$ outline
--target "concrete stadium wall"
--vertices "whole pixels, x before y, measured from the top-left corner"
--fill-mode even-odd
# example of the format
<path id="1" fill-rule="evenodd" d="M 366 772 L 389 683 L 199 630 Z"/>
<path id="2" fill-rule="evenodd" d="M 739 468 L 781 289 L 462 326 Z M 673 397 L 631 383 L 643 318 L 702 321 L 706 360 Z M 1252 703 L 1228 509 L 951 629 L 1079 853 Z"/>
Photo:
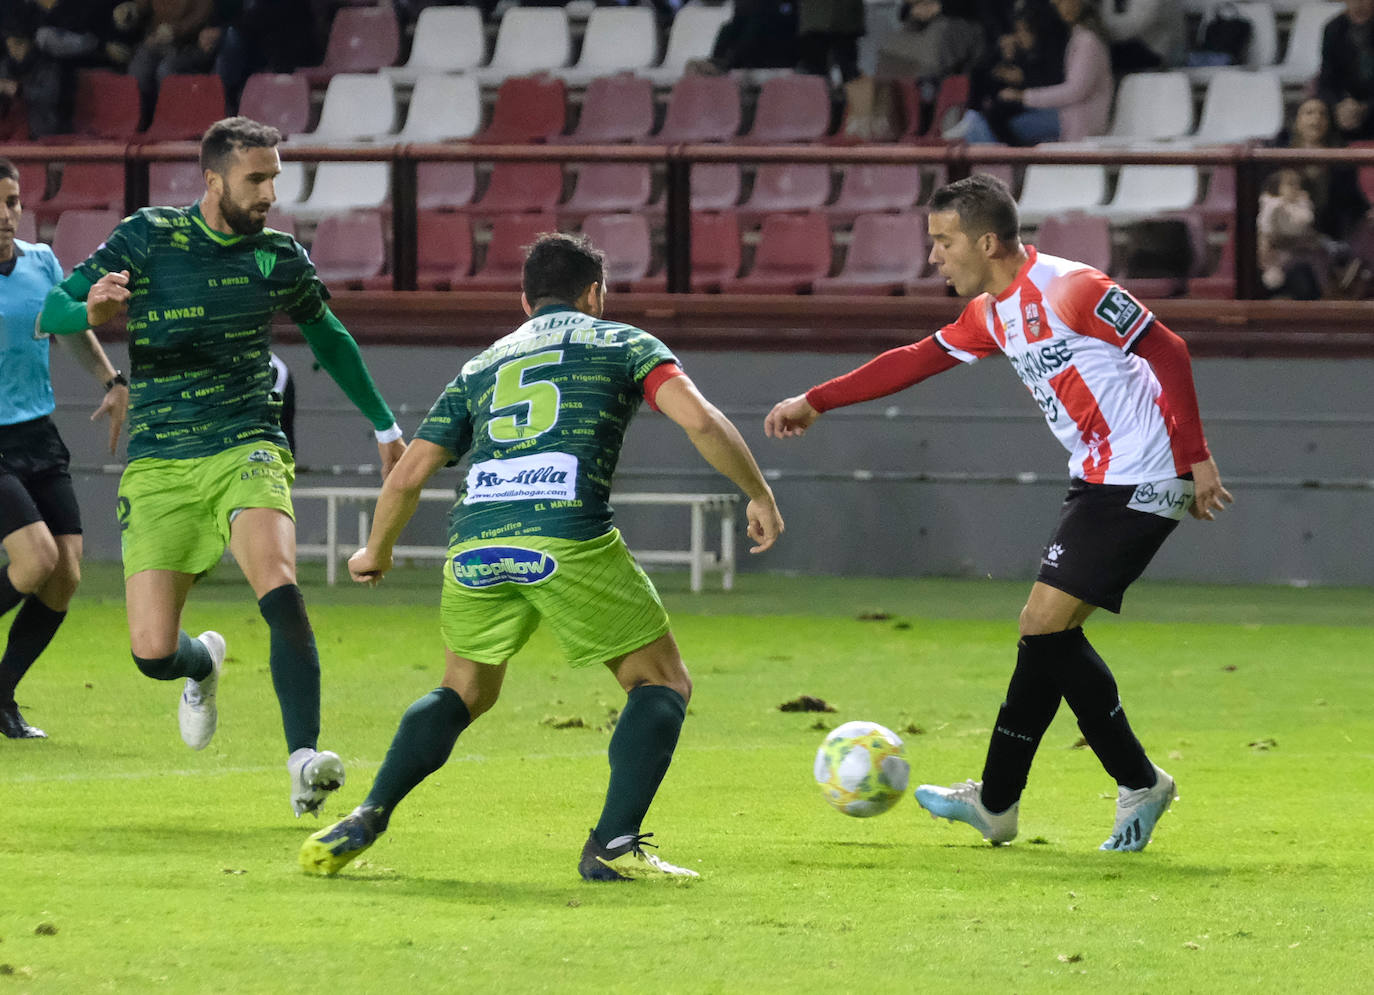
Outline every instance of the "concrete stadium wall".
<path id="1" fill-rule="evenodd" d="M 680 358 L 705 393 L 736 421 L 774 483 L 789 528 L 782 545 L 763 558 L 741 555 L 741 569 L 848 575 L 1032 577 L 1066 483 L 1065 458 L 1020 384 L 999 357 L 945 374 L 899 395 L 827 415 L 803 440 L 765 440 L 761 420 L 774 401 L 860 364 L 870 353 L 839 354 L 683 351 Z M 1153 564 L 1148 577 L 1215 582 L 1374 584 L 1374 541 L 1367 526 L 1374 514 L 1374 409 L 1369 402 L 1374 360 L 1196 359 L 1195 372 L 1210 444 L 1238 503 L 1215 524 L 1186 520 Z M 377 458 L 369 429 L 300 344 L 278 349 L 297 376 L 300 485 L 370 483 L 354 469 Z M 58 422 L 81 471 L 77 476 L 91 559 L 118 559 L 118 534 L 113 515 L 116 476 L 91 470 L 112 460 L 102 450 L 103 428 L 87 423 L 98 393 L 63 350 L 55 348 L 53 365 L 59 400 Z M 645 410 L 635 421 L 621 464 L 618 485 L 627 490 L 728 490 L 668 420 Z M 407 432 L 412 432 L 445 382 L 476 349 L 370 345 L 364 355 Z M 631 547 L 686 545 L 686 514 L 631 507 L 619 519 Z M 445 512 L 424 504 L 402 542 L 427 545 L 442 542 Z M 301 503 L 300 541 L 323 542 L 324 512 L 320 502 Z M 456 484 L 459 471 L 450 469 L 436 484 Z M 123 347 L 109 347 L 122 364 Z"/>

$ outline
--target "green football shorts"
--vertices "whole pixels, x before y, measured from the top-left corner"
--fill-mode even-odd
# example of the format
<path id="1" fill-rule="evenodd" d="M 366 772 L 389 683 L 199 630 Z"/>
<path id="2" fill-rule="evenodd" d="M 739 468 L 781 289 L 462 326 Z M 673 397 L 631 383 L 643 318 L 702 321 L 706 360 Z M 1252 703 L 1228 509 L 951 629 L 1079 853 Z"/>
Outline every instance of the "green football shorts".
<path id="1" fill-rule="evenodd" d="M 575 667 L 603 663 L 649 644 L 668 632 L 669 620 L 654 586 L 630 554 L 617 529 L 585 541 L 533 536 L 465 541 L 450 547 L 445 565 L 441 609 L 441 630 L 446 646 L 458 655 L 484 664 L 500 664 L 522 648 L 542 619 L 549 623 L 570 664 Z"/>
<path id="2" fill-rule="evenodd" d="M 294 480 L 294 460 L 290 451 L 266 441 L 237 446 L 211 456 L 180 459 L 143 458 L 132 461 L 122 476 L 118 492 L 117 514 L 121 529 L 121 543 L 125 578 L 146 570 L 169 570 L 199 575 L 207 572 L 219 562 L 229 542 L 231 518 L 236 510 L 248 508 L 276 508 L 295 519 L 289 490 Z"/>

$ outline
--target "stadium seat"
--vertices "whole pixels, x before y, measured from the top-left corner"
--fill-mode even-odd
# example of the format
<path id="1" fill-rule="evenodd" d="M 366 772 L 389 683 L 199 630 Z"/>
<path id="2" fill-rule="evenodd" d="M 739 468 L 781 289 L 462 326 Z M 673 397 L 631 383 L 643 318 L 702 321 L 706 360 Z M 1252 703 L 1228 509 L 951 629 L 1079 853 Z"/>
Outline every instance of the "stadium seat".
<path id="1" fill-rule="evenodd" d="M 396 137 L 398 141 L 423 143 L 468 140 L 479 131 L 482 121 L 481 89 L 471 76 L 450 74 L 422 75 L 414 83 L 404 126 Z M 441 10 L 446 8 L 426 8 L 426 10 Z"/>
<path id="2" fill-rule="evenodd" d="M 1085 214 L 1079 211 L 1048 215 L 1040 224 L 1033 243 L 1037 249 L 1049 255 L 1058 256 L 1084 263 L 1106 273 L 1111 272 L 1112 260 L 1112 239 L 1109 221 L 1102 216 Z"/>
<path id="3" fill-rule="evenodd" d="M 297 233 L 297 223 L 295 218 L 289 214 L 285 214 L 273 209 L 268 214 L 265 227 L 276 230 L 295 238 Z"/>
<path id="4" fill-rule="evenodd" d="M 1253 69 L 1272 68 L 1278 60 L 1278 32 L 1274 8 L 1268 0 L 1243 0 L 1228 5 L 1234 9 L 1234 15 L 1251 23 L 1251 34 L 1244 61 L 1238 64 L 1240 68 Z M 1231 67 L 1190 67 L 1183 70 L 1194 82 L 1205 83 L 1219 73 Z M 1203 19 L 1203 31 L 1207 21 L 1218 15 L 1218 4 Z"/>
<path id="5" fill-rule="evenodd" d="M 473 6 L 432 6 L 421 9 L 414 28 L 413 45 L 405 65 L 382 67 L 380 71 L 388 75 L 399 85 L 415 85 L 421 77 L 436 74 L 468 72 L 481 66 L 485 55 L 485 37 L 480 8 Z"/>
<path id="6" fill-rule="evenodd" d="M 72 210 L 123 210 L 125 186 L 124 165 L 120 162 L 68 162 L 63 166 L 58 187 L 47 199 L 35 203 L 31 201 L 26 205 L 40 223 Z"/>
<path id="7" fill-rule="evenodd" d="M 553 137 L 551 141 L 573 144 L 605 144 L 643 141 L 652 132 L 655 116 L 652 84 L 645 77 L 622 74 L 591 80 L 585 91 L 577 124 L 570 135 Z"/>
<path id="8" fill-rule="evenodd" d="M 1162 263 L 1153 257 L 1142 261 L 1132 257 L 1132 227 L 1127 227 L 1124 238 L 1126 245 L 1124 256 L 1114 275 L 1118 282 L 1136 296 L 1143 299 L 1160 299 L 1181 296 L 1187 293 L 1190 279 L 1205 274 L 1208 268 L 1206 232 L 1201 220 L 1192 213 L 1180 213 L 1168 216 L 1165 220 L 1176 221 L 1184 226 L 1191 249 L 1191 259 L 1184 272 L 1167 275 L 1158 271 Z M 1170 258 L 1163 266 L 1171 270 L 1185 266 L 1183 260 Z"/>
<path id="9" fill-rule="evenodd" d="M 282 205 L 283 210 L 302 218 L 321 217 L 331 213 L 353 210 L 378 209 L 387 203 L 389 195 L 389 165 L 384 162 L 322 162 L 317 166 L 309 197 L 289 207 Z"/>
<path id="10" fill-rule="evenodd" d="M 302 74 L 272 73 L 257 73 L 248 77 L 240 99 L 239 114 L 277 128 L 284 135 L 305 133 L 309 127 L 311 108 L 309 81 Z"/>
<path id="11" fill-rule="evenodd" d="M 826 164 L 764 163 L 758 166 L 751 192 L 741 209 L 742 220 L 747 223 L 760 220 L 767 214 L 814 210 L 822 207 L 830 199 L 831 185 L 830 167 Z"/>
<path id="12" fill-rule="evenodd" d="M 505 79 L 499 87 L 489 124 L 473 141 L 487 144 L 522 144 L 548 141 L 563 132 L 566 118 L 567 90 L 563 81 L 555 77 L 544 76 L 516 76 Z M 526 10 L 543 12 L 544 8 L 512 8 L 510 15 Z"/>
<path id="13" fill-rule="evenodd" d="M 689 4 L 679 9 L 673 20 L 669 33 L 663 61 L 658 65 L 638 72 L 658 86 L 671 86 L 685 75 L 687 65 L 691 60 L 709 58 L 720 29 L 732 16 L 733 9 L 731 4 L 712 5 Z"/>
<path id="14" fill-rule="evenodd" d="M 524 248 L 532 243 L 540 234 L 556 230 L 555 220 L 551 214 L 503 215 L 494 219 L 484 259 L 476 273 L 466 277 L 454 272 L 451 278 L 452 289 L 471 290 L 514 291 L 520 290 L 524 258 Z"/>
<path id="15" fill-rule="evenodd" d="M 595 246 L 605 252 L 607 257 L 607 283 L 613 290 L 627 290 L 634 281 L 644 278 L 648 273 L 652 259 L 650 229 L 648 219 L 642 214 L 620 214 L 589 215 L 582 221 L 581 230 Z"/>
<path id="16" fill-rule="evenodd" d="M 829 132 L 831 112 L 828 84 L 822 76 L 795 73 L 773 77 L 764 81 L 759 91 L 753 122 L 749 132 L 740 140 L 756 143 L 801 143 L 818 141 Z"/>
<path id="17" fill-rule="evenodd" d="M 419 290 L 448 290 L 453 280 L 467 277 L 471 273 L 473 251 L 471 225 L 467 216 L 460 213 L 420 210 L 417 215 L 417 248 L 416 285 Z"/>
<path id="18" fill-rule="evenodd" d="M 1321 47 L 1325 28 L 1328 22 L 1345 10 L 1344 4 L 1339 2 L 1306 2 L 1298 5 L 1294 10 L 1284 58 L 1275 68 L 1283 84 L 1294 85 L 1307 83 L 1317 76 L 1321 62 Z"/>
<path id="19" fill-rule="evenodd" d="M 994 177 L 1002 181 L 1013 195 L 1017 197 L 1020 187 L 1017 182 L 1015 167 L 1009 163 L 984 163 L 973 167 L 971 172 Z M 939 183 L 945 182 L 944 177 L 940 176 Z"/>
<path id="20" fill-rule="evenodd" d="M 178 162 L 153 162 L 149 164 L 149 189 L 148 200 L 150 206 L 187 206 L 196 201 L 205 191 L 205 178 L 198 161 L 182 161 Z"/>
<path id="21" fill-rule="evenodd" d="M 417 210 L 461 208 L 471 204 L 476 192 L 476 168 L 473 162 L 435 162 L 417 162 Z"/>
<path id="22" fill-rule="evenodd" d="M 892 295 L 901 293 L 906 286 L 920 276 L 928 253 L 924 214 L 919 213 L 900 214 L 863 214 L 855 218 L 843 266 L 838 276 L 816 278 L 811 289 L 816 294 Z"/>
<path id="23" fill-rule="evenodd" d="M 1284 108 L 1281 83 L 1276 72 L 1227 69 L 1217 72 L 1208 82 L 1198 127 L 1194 135 L 1175 140 L 1182 145 L 1223 144 L 1273 138 L 1283 126 Z"/>
<path id="24" fill-rule="evenodd" d="M 355 73 L 341 72 L 330 78 L 325 92 L 318 123 L 313 131 L 291 136 L 293 141 L 314 144 L 343 144 L 394 137 L 396 125 L 396 112 L 394 88 L 390 78 L 376 73 Z"/>
<path id="25" fill-rule="evenodd" d="M 0 142 L 12 142 L 16 143 L 28 141 L 30 136 L 27 109 L 22 96 L 16 95 L 7 100 L 4 104 L 0 104 Z"/>
<path id="26" fill-rule="evenodd" d="M 848 224 L 862 214 L 893 211 L 906 211 L 916 204 L 921 194 L 922 182 L 920 166 L 895 164 L 851 164 L 843 167 L 839 193 L 834 203 L 827 208 L 832 221 Z"/>
<path id="27" fill-rule="evenodd" d="M 1193 128 L 1193 102 L 1190 82 L 1187 75 L 1181 72 L 1131 73 L 1123 77 L 1118 88 L 1111 125 L 1105 135 L 1086 138 L 1084 143 L 1095 145 L 1118 145 L 1146 141 L 1172 140 L 1188 134 Z"/>
<path id="28" fill-rule="evenodd" d="M 1235 168 L 1228 166 L 1217 166 L 1210 171 L 1205 196 L 1195 209 L 1195 213 L 1201 218 L 1208 228 L 1214 230 L 1233 227 L 1236 211 L 1236 185 Z"/>
<path id="29" fill-rule="evenodd" d="M 766 217 L 761 229 L 752 267 L 747 275 L 722 281 L 721 293 L 779 294 L 809 292 L 814 281 L 829 274 L 832 255 L 830 231 L 824 214 L 815 212 L 801 215 L 778 214 Z"/>
<path id="30" fill-rule="evenodd" d="M 481 197 L 466 208 L 469 212 L 489 217 L 535 212 L 552 212 L 561 199 L 563 187 L 563 176 L 561 164 L 554 162 L 534 162 L 504 161 L 493 165 L 487 186 Z"/>
<path id="31" fill-rule="evenodd" d="M 282 171 L 277 177 L 274 184 L 274 190 L 276 197 L 275 208 L 279 211 L 289 213 L 307 197 L 309 185 L 306 167 L 302 162 L 286 161 L 281 164 Z"/>
<path id="32" fill-rule="evenodd" d="M 73 109 L 73 131 L 76 136 L 127 142 L 137 134 L 141 113 L 141 100 L 137 83 L 131 75 L 104 70 L 82 70 L 77 73 Z"/>
<path id="33" fill-rule="evenodd" d="M 310 257 L 321 280 L 332 289 L 343 286 L 361 290 L 365 280 L 373 280 L 381 275 L 386 262 L 384 229 L 381 214 L 376 211 L 347 211 L 324 217 L 317 227 L 310 251 Z"/>
<path id="34" fill-rule="evenodd" d="M 1234 233 L 1227 232 L 1216 266 L 1204 275 L 1189 278 L 1187 292 L 1190 297 L 1208 299 L 1234 299 L 1236 287 L 1235 274 L 1236 259 Z"/>
<path id="35" fill-rule="evenodd" d="M 560 221 L 574 223 L 584 215 L 639 210 L 649 203 L 652 191 L 651 166 L 644 163 L 594 162 L 580 165 L 571 197 L 557 209 Z"/>
<path id="36" fill-rule="evenodd" d="M 313 86 L 323 86 L 337 73 L 372 73 L 396 63 L 399 54 L 400 38 L 398 25 L 393 8 L 389 5 L 366 7 L 348 7 L 338 10 L 331 25 L 323 61 L 321 65 L 300 70 Z"/>
<path id="37" fill-rule="evenodd" d="M 1187 210 L 1197 203 L 1201 187 L 1199 172 L 1195 165 L 1140 165 L 1124 165 L 1119 172 L 1114 194 L 1109 203 L 1087 209 L 1089 213 L 1103 215 L 1115 224 L 1164 213 Z"/>
<path id="38" fill-rule="evenodd" d="M 572 44 L 568 20 L 563 9 L 556 7 L 510 7 L 501 18 L 491 62 L 487 65 L 471 71 L 482 85 L 495 85 L 510 77 L 550 71 L 567 66 L 571 56 Z"/>
<path id="39" fill-rule="evenodd" d="M 936 95 L 930 121 L 923 137 L 930 139 L 940 139 L 945 131 L 961 120 L 970 100 L 971 90 L 971 81 L 968 75 L 948 76 L 941 80 Z"/>
<path id="40" fill-rule="evenodd" d="M 22 241 L 33 243 L 38 242 L 38 229 L 36 217 L 28 212 L 24 212 L 20 217 L 14 237 Z"/>
<path id="41" fill-rule="evenodd" d="M 658 40 L 655 14 L 652 8 L 635 6 L 599 6 L 593 9 L 587 22 L 578 60 L 572 67 L 553 70 L 571 86 L 584 86 L 597 77 L 636 71 L 650 67 L 657 57 Z"/>
<path id="42" fill-rule="evenodd" d="M 692 211 L 720 211 L 733 209 L 739 202 L 742 186 L 741 168 L 737 163 L 698 163 L 691 168 L 691 185 L 690 206 Z"/>
<path id="43" fill-rule="evenodd" d="M 14 163 L 18 174 L 18 182 L 23 203 L 26 209 L 24 216 L 29 216 L 32 207 L 42 201 L 46 195 L 48 179 L 46 163 L 21 161 Z"/>
<path id="44" fill-rule="evenodd" d="M 105 240 L 122 219 L 122 210 L 90 210 L 78 209 L 64 211 L 58 218 L 52 241 L 52 249 L 66 272 L 70 272 L 78 265 L 86 260 Z"/>
<path id="45" fill-rule="evenodd" d="M 225 116 L 226 105 L 223 83 L 217 74 L 172 74 L 163 79 L 160 85 L 152 119 L 142 138 L 146 142 L 189 140 L 199 140 L 208 127 Z"/>
<path id="46" fill-rule="evenodd" d="M 733 211 L 707 212 L 695 212 L 691 213 L 691 290 L 696 293 L 718 292 L 723 281 L 735 278 L 739 272 L 742 256 L 739 222 Z M 635 292 L 663 292 L 666 288 L 666 273 L 634 281 L 631 288 Z"/>
<path id="47" fill-rule="evenodd" d="M 728 142 L 733 140 L 740 127 L 741 113 L 739 84 L 730 76 L 708 76 L 689 74 L 684 76 L 673 86 L 668 99 L 663 126 L 649 141 L 662 144 L 713 142 Z"/>
<path id="48" fill-rule="evenodd" d="M 1106 191 L 1106 169 L 1099 165 L 1057 165 L 1033 164 L 1026 167 L 1018 208 L 1023 224 L 1036 225 L 1047 216 L 1074 210 L 1083 210 L 1102 204 Z"/>

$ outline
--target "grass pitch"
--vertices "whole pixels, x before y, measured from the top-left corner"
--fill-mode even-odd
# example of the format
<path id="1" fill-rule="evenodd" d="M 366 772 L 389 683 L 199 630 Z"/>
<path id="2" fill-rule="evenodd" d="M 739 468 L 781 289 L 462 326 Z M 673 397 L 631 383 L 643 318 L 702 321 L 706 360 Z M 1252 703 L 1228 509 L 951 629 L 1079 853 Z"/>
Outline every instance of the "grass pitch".
<path id="1" fill-rule="evenodd" d="M 676 575 L 660 581 L 697 687 L 676 759 L 646 824 L 668 860 L 698 869 L 703 879 L 688 885 L 584 885 L 575 862 L 605 793 L 607 726 L 624 697 L 602 670 L 568 671 L 541 633 L 512 665 L 502 702 L 461 737 L 449 764 L 407 798 L 381 841 L 335 879 L 306 878 L 295 865 L 298 846 L 321 823 L 291 817 L 278 716 L 266 664 L 266 628 L 232 567 L 194 592 L 185 620 L 190 631 L 214 626 L 230 641 L 218 736 L 202 754 L 185 749 L 175 728 L 176 685 L 148 682 L 129 663 L 119 584 L 110 570 L 93 565 L 68 625 L 19 690 L 27 717 L 53 737 L 45 742 L 0 741 L 0 992 L 693 992 L 1008 991 L 1326 992 L 1366 990 L 1374 930 L 1367 828 L 1374 814 L 1370 661 L 1374 659 L 1373 592 L 1137 585 L 1123 619 L 1093 619 L 1088 632 L 1117 674 L 1132 722 L 1154 758 L 1178 779 L 1181 796 L 1142 855 L 1097 852 L 1112 823 L 1114 791 L 1062 708 L 1033 769 L 1015 844 L 994 850 L 967 827 L 932 821 L 909 797 L 879 819 L 851 820 L 827 808 L 810 779 L 811 759 L 827 728 L 858 717 L 905 730 L 914 779 L 946 783 L 979 774 L 989 728 L 1011 669 L 1023 584 L 742 577 L 737 592 L 689 595 Z M 397 572 L 379 590 L 305 587 L 325 666 L 325 747 L 340 751 L 350 769 L 329 820 L 361 801 L 405 706 L 435 685 L 440 671 L 433 570 Z M 776 706 L 803 693 L 834 703 L 836 714 L 781 713 Z"/>

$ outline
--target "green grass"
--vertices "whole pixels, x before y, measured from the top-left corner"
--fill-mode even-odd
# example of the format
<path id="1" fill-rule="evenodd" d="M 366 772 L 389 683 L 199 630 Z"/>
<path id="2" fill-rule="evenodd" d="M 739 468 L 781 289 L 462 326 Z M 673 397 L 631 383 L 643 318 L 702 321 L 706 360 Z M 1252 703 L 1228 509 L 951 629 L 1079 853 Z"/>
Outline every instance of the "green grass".
<path id="1" fill-rule="evenodd" d="M 129 664 L 118 577 L 94 565 L 68 625 L 19 690 L 29 718 L 53 736 L 47 742 L 0 741 L 0 995 L 12 992 L 696 992 L 1003 991 L 1324 992 L 1366 990 L 1374 933 L 1366 827 L 1374 816 L 1373 600 L 1369 591 L 1139 585 L 1123 619 L 1092 620 L 1090 635 L 1116 671 L 1132 721 L 1155 759 L 1177 777 L 1182 796 L 1143 855 L 1098 853 L 1111 824 L 1114 792 L 1064 709 L 1047 736 L 1022 805 L 1021 836 L 1011 847 L 988 848 L 967 827 L 933 822 L 908 798 L 880 819 L 850 820 L 827 808 L 810 779 L 811 758 L 827 727 L 861 717 L 906 730 L 913 777 L 942 783 L 976 775 L 1007 677 L 1024 584 L 963 581 L 886 581 L 742 576 L 737 592 L 690 595 L 676 574 L 661 580 L 697 688 L 675 762 L 647 823 L 667 858 L 702 872 L 691 886 L 590 886 L 576 878 L 575 859 L 604 794 L 607 714 L 624 699 L 606 673 L 566 670 L 542 632 L 512 665 L 502 703 L 461 737 L 450 762 L 405 801 L 385 838 L 335 880 L 308 878 L 296 869 L 296 849 L 317 824 L 290 816 L 279 723 L 266 666 L 266 631 L 245 587 L 227 568 L 191 596 L 187 628 L 219 627 L 230 642 L 217 739 L 201 754 L 180 745 L 173 711 L 178 688 L 146 681 Z M 433 571 L 399 571 L 377 590 L 307 586 L 325 666 L 325 746 L 341 751 L 351 771 L 330 818 L 361 801 L 404 707 L 438 681 Z M 775 706 L 804 692 L 836 704 L 835 715 L 780 713 Z M 581 718 L 589 728 L 554 729 L 547 719 Z"/>

